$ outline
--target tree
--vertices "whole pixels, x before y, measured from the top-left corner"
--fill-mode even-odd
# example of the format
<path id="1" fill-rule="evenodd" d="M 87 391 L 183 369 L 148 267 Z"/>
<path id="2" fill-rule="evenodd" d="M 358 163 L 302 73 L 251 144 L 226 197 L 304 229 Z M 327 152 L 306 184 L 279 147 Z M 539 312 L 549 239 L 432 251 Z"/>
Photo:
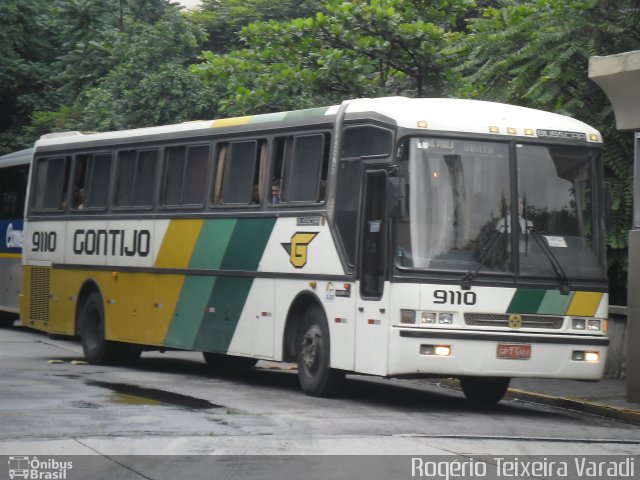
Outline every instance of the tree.
<path id="1" fill-rule="evenodd" d="M 297 18 L 313 17 L 316 12 L 323 10 L 325 1 L 318 0 L 203 0 L 199 9 L 195 10 L 191 15 L 192 20 L 200 24 L 208 34 L 208 40 L 201 45 L 203 50 L 222 54 L 243 48 L 241 33 L 243 28 L 254 22 L 265 23 L 272 21 L 281 22 Z"/>
<path id="2" fill-rule="evenodd" d="M 61 42 L 60 38 L 47 20 L 47 15 L 51 11 L 49 2 L 42 0 L 33 0 L 26 2 L 15 0 L 3 0 L 0 4 L 0 59 L 0 112 L 0 155 L 20 147 L 20 142 L 15 137 L 15 127 L 29 123 L 31 112 L 36 109 L 55 105 L 55 96 L 48 89 L 50 69 L 48 67 Z"/>
<path id="3" fill-rule="evenodd" d="M 449 0 L 436 3 L 424 0 L 391 0 L 342 2 L 334 0 L 326 3 L 325 10 L 312 17 L 283 21 L 255 22 L 242 29 L 241 38 L 244 48 L 222 55 L 215 52 L 203 52 L 203 63 L 194 66 L 194 70 L 211 85 L 217 85 L 222 111 L 228 114 L 242 114 L 303 107 L 338 102 L 345 98 L 394 94 L 425 95 L 441 95 L 447 92 L 457 77 L 452 64 L 440 53 L 451 37 L 462 36 L 456 29 L 468 7 L 475 5 L 471 0 Z"/>
<path id="4" fill-rule="evenodd" d="M 204 38 L 204 33 L 175 7 L 167 10 L 152 24 L 137 24 L 131 33 L 121 33 L 117 38 L 117 48 L 113 48 L 110 56 L 114 66 L 93 85 L 89 84 L 83 91 L 76 105 L 82 112 L 79 127 L 84 129 L 107 130 L 138 127 L 179 122 L 196 118 L 203 114 L 215 111 L 208 103 L 209 97 L 201 81 L 185 67 L 196 59 L 196 52 Z"/>

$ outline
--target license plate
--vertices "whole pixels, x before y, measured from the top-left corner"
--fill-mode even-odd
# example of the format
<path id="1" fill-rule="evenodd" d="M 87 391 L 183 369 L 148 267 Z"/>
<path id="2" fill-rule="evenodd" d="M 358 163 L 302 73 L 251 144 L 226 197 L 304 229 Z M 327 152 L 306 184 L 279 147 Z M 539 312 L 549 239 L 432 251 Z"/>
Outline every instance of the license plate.
<path id="1" fill-rule="evenodd" d="M 497 346 L 497 357 L 505 359 L 529 359 L 531 355 L 531 344 L 509 344 L 499 343 Z"/>

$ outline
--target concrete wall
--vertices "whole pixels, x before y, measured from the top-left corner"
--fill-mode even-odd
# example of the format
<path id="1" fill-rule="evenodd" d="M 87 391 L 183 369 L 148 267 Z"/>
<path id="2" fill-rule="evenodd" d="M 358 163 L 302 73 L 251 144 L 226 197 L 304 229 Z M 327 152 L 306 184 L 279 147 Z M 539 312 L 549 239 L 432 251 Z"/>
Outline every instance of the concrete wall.
<path id="1" fill-rule="evenodd" d="M 610 343 L 607 360 L 605 366 L 605 378 L 624 380 L 626 376 L 627 356 L 627 344 L 626 340 L 627 330 L 627 322 L 628 308 L 619 306 L 610 306 L 609 311 L 608 333 Z"/>

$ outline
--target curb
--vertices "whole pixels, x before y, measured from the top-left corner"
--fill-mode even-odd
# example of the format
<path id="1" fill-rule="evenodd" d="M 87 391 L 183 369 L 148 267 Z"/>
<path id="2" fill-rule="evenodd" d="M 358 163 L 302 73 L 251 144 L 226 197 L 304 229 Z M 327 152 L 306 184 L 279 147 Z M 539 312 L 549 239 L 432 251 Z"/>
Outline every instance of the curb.
<path id="1" fill-rule="evenodd" d="M 592 414 L 640 425 L 640 410 L 630 409 L 619 407 L 568 397 L 560 397 L 551 395 L 536 393 L 521 389 L 509 388 L 507 392 L 506 398 L 510 399 L 523 400 L 549 405 L 580 412 Z"/>

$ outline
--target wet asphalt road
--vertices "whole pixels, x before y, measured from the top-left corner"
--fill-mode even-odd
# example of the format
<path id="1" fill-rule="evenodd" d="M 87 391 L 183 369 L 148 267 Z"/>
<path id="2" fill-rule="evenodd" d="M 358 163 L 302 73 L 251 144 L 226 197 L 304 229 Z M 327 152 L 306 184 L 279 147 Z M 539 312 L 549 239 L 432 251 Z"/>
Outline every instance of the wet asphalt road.
<path id="1" fill-rule="evenodd" d="M 604 455 L 640 455 L 640 428 L 631 424 L 511 399 L 483 411 L 472 408 L 458 391 L 425 381 L 389 380 L 350 375 L 343 395 L 336 399 L 309 398 L 300 392 L 293 367 L 262 362 L 246 373 L 217 377 L 209 374 L 199 354 L 190 352 L 144 353 L 138 366 L 125 368 L 87 365 L 75 362 L 83 357 L 77 341 L 52 339 L 44 334 L 18 327 L 0 330 L 0 455 L 48 455 L 95 454 L 103 456 L 132 455 L 310 455 L 321 454 L 384 455 Z"/>

